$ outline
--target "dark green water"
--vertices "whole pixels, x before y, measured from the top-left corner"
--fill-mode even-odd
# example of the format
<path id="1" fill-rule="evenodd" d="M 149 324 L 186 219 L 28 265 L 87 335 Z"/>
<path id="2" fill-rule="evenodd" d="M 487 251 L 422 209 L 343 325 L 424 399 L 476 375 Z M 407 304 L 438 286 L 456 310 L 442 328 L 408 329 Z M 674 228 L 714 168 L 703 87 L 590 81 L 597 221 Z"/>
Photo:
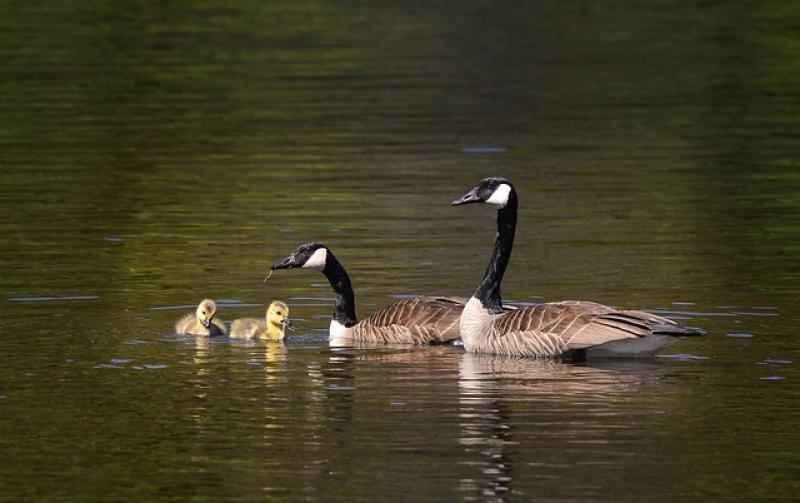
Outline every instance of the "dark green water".
<path id="1" fill-rule="evenodd" d="M 32 2 L 7 5 L 0 20 L 0 216 L 3 300 L 0 345 L 0 500 L 235 500 L 382 501 L 527 500 L 636 501 L 793 499 L 800 488 L 798 304 L 800 265 L 800 8 L 791 3 L 602 2 L 237 2 Z M 328 243 L 352 275 L 362 316 L 404 294 L 469 295 L 481 277 L 494 237 L 493 211 L 448 206 L 485 175 L 512 178 L 521 196 L 516 248 L 503 289 L 507 299 L 526 302 L 577 298 L 660 312 L 708 330 L 710 336 L 671 347 L 665 354 L 690 354 L 701 358 L 575 365 L 464 355 L 460 348 L 330 349 L 326 337 L 332 297 L 322 276 L 309 271 L 282 271 L 262 286 L 267 266 L 308 240 Z M 171 335 L 172 322 L 204 297 L 223 299 L 222 319 L 259 315 L 273 297 L 289 302 L 299 331 L 285 345 L 197 342 Z"/>

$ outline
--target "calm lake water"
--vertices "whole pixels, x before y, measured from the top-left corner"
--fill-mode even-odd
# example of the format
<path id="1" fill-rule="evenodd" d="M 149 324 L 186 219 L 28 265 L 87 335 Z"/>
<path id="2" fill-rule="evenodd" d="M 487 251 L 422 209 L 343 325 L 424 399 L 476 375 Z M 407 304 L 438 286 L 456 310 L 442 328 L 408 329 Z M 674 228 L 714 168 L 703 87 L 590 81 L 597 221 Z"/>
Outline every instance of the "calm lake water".
<path id="1" fill-rule="evenodd" d="M 0 18 L 0 120 L 2 303 L 0 350 L 0 500 L 51 500 L 527 501 L 789 500 L 800 491 L 798 302 L 800 271 L 800 6 L 790 2 L 700 3 L 671 1 L 647 2 L 312 2 L 18 2 Z M 332 248 L 353 277 L 360 316 L 407 294 L 470 295 L 481 277 L 494 239 L 494 213 L 483 207 L 451 208 L 449 203 L 487 175 L 509 176 L 520 192 L 520 222 L 504 295 L 518 303 L 577 298 L 658 312 L 709 331 L 708 337 L 675 345 L 653 361 L 573 364 L 466 355 L 459 347 L 332 349 L 326 342 L 333 297 L 322 275 L 307 271 L 281 271 L 262 285 L 267 266 L 306 241 L 322 241 Z M 284 345 L 196 340 L 172 335 L 173 322 L 205 296 L 219 299 L 222 320 L 259 315 L 272 298 L 288 301 L 298 330 Z"/>

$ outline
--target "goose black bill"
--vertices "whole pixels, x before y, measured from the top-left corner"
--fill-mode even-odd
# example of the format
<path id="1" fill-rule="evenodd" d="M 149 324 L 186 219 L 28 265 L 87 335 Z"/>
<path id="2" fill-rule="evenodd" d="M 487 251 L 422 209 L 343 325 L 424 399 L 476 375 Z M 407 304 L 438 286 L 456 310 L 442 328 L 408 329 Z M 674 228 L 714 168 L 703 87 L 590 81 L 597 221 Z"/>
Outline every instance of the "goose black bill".
<path id="1" fill-rule="evenodd" d="M 479 187 L 475 187 L 460 198 L 452 201 L 451 205 L 453 206 L 474 203 L 481 202 L 481 198 L 477 194 Z"/>
<path id="2" fill-rule="evenodd" d="M 289 269 L 299 267 L 298 263 L 297 265 L 294 255 L 290 255 L 281 261 L 274 264 L 270 268 L 270 270 Z"/>

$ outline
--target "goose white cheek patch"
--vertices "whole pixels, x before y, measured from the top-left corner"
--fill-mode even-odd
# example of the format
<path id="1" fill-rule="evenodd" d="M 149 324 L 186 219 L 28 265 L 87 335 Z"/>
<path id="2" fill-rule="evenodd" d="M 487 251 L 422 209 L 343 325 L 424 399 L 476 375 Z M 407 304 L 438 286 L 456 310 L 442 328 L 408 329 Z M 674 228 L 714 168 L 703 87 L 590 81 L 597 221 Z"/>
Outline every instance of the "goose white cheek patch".
<path id="1" fill-rule="evenodd" d="M 325 268 L 327 253 L 326 248 L 318 248 L 312 255 L 303 265 L 302 268 L 310 269 L 314 270 L 321 271 Z"/>
<path id="2" fill-rule="evenodd" d="M 511 188 L 508 184 L 502 184 L 492 193 L 491 197 L 486 200 L 485 203 L 491 205 L 500 209 L 504 208 L 507 204 Z"/>

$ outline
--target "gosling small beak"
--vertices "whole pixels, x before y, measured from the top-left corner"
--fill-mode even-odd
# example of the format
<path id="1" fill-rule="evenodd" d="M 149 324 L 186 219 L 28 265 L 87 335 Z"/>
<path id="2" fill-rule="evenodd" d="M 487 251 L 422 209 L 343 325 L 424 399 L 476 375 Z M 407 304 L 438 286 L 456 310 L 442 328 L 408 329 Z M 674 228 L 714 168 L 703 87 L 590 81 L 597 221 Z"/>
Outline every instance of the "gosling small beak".
<path id="1" fill-rule="evenodd" d="M 472 203 L 481 202 L 481 198 L 477 195 L 478 187 L 475 187 L 472 189 L 459 199 L 452 201 L 451 205 L 454 206 Z"/>
<path id="2" fill-rule="evenodd" d="M 295 330 L 291 325 L 291 321 L 289 318 L 285 318 L 282 322 L 283 328 L 286 329 L 287 329 L 293 332 Z"/>
<path id="3" fill-rule="evenodd" d="M 271 270 L 286 269 L 296 268 L 297 266 L 294 255 L 290 255 L 281 261 L 274 264 L 270 267 Z"/>
<path id="4" fill-rule="evenodd" d="M 209 328 L 211 324 L 211 319 L 203 319 L 205 320 L 201 320 L 202 324 L 207 328 Z"/>

